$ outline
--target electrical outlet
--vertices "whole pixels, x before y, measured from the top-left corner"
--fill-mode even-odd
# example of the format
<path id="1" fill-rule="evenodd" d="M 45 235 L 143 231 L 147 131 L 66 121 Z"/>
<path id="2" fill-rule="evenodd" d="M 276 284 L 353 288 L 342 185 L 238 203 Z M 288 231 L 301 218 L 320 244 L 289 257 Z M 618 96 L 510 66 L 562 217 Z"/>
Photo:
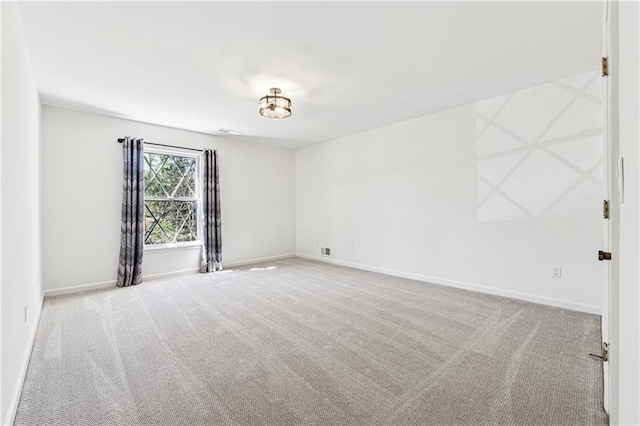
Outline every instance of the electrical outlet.
<path id="1" fill-rule="evenodd" d="M 349 251 L 353 251 L 354 249 L 354 245 L 352 241 L 351 244 L 350 242 L 347 246 L 347 250 Z"/>
<path id="2" fill-rule="evenodd" d="M 330 248 L 322 247 L 321 246 L 320 251 L 321 255 L 330 256 Z"/>
<path id="3" fill-rule="evenodd" d="M 561 278 L 562 276 L 562 268 L 559 266 L 552 266 L 551 269 L 551 277 L 554 278 Z"/>

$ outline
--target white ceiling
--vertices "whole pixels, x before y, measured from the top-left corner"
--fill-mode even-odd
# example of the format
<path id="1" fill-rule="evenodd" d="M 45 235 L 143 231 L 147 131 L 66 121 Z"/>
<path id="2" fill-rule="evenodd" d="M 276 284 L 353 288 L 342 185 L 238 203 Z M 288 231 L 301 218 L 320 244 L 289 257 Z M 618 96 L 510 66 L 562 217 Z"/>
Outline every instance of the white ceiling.
<path id="1" fill-rule="evenodd" d="M 314 3 L 219 3 L 107 2 L 23 3 L 19 5 L 36 77 L 44 103 L 209 133 L 225 127 L 243 132 L 242 139 L 293 148 L 341 137 L 597 68 L 601 49 L 601 2 L 534 2 Z M 293 100 L 293 116 L 285 120 L 265 119 L 258 114 L 258 99 L 275 85 Z"/>

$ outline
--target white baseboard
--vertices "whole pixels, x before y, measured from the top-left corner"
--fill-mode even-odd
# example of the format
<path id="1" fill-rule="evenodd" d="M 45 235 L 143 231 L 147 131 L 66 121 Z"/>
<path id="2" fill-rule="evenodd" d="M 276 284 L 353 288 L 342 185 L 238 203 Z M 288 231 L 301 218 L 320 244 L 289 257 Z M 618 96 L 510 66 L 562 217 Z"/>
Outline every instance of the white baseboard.
<path id="1" fill-rule="evenodd" d="M 93 283 L 79 285 L 47 290 L 44 291 L 44 297 L 51 297 L 61 295 L 83 292 L 92 290 L 116 287 L 116 280 Z M 224 268 L 232 268 L 257 263 L 279 260 L 297 256 L 293 253 L 286 254 L 252 259 L 227 263 L 223 263 Z M 193 268 L 184 270 L 172 271 L 163 273 L 147 275 L 143 275 L 143 281 L 153 280 L 189 274 L 198 272 L 200 268 Z"/>
<path id="2" fill-rule="evenodd" d="M 7 412 L 6 418 L 4 420 L 3 425 L 13 425 L 17 411 L 20 398 L 25 379 L 30 358 L 35 340 L 44 301 L 44 293 L 40 296 L 40 301 L 36 308 L 35 315 L 32 327 L 29 336 L 29 343 L 20 366 L 19 376 L 19 380 L 13 391 Z"/>
<path id="3" fill-rule="evenodd" d="M 199 272 L 199 268 L 192 268 L 188 269 L 180 270 L 148 275 L 142 275 L 143 282 L 148 281 L 166 278 L 191 274 Z M 115 280 L 114 283 L 115 286 Z"/>
<path id="4" fill-rule="evenodd" d="M 523 293 L 476 284 L 445 279 L 400 271 L 338 260 L 327 257 L 317 256 L 298 253 L 296 257 L 304 258 L 347 267 L 400 277 L 457 288 L 506 297 L 576 311 L 599 315 L 603 314 L 600 307 L 588 305 L 557 299 Z"/>
<path id="5" fill-rule="evenodd" d="M 291 253 L 287 254 L 266 257 L 240 261 L 237 262 L 223 263 L 224 268 L 229 268 L 243 266 L 252 264 L 256 263 L 260 263 L 279 260 L 296 257 L 296 253 Z"/>
<path id="6" fill-rule="evenodd" d="M 94 283 L 84 284 L 54 289 L 44 290 L 44 297 L 50 297 L 67 294 L 82 292 L 99 289 L 115 287 L 117 282 L 115 281 L 109 281 Z"/>

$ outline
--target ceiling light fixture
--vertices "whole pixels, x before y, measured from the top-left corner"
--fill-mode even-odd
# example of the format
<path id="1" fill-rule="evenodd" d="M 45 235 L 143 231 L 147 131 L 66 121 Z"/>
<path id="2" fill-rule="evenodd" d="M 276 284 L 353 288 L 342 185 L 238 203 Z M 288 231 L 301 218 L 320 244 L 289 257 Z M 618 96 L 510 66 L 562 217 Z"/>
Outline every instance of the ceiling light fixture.
<path id="1" fill-rule="evenodd" d="M 291 114 L 291 100 L 288 98 L 280 95 L 281 91 L 279 88 L 271 88 L 269 94 L 261 98 L 259 102 L 260 106 L 259 112 L 263 117 L 282 119 L 289 117 Z"/>

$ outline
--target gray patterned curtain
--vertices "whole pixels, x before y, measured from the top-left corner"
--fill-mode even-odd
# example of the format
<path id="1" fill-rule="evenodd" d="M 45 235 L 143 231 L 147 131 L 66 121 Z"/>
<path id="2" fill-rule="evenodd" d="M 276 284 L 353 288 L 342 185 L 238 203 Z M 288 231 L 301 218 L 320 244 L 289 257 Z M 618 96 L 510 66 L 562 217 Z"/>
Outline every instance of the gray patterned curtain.
<path id="1" fill-rule="evenodd" d="M 144 169 L 143 165 L 144 155 L 143 140 L 126 137 L 123 142 L 123 167 L 124 171 L 123 194 L 121 221 L 121 237 L 117 287 L 123 287 L 139 284 L 142 279 L 142 269 L 144 226 Z"/>
<path id="2" fill-rule="evenodd" d="M 220 198 L 219 181 L 217 152 L 214 150 L 205 149 L 204 154 L 203 181 L 203 241 L 202 258 L 200 271 L 204 273 L 222 270 L 222 260 L 221 253 L 222 249 L 221 228 Z"/>

